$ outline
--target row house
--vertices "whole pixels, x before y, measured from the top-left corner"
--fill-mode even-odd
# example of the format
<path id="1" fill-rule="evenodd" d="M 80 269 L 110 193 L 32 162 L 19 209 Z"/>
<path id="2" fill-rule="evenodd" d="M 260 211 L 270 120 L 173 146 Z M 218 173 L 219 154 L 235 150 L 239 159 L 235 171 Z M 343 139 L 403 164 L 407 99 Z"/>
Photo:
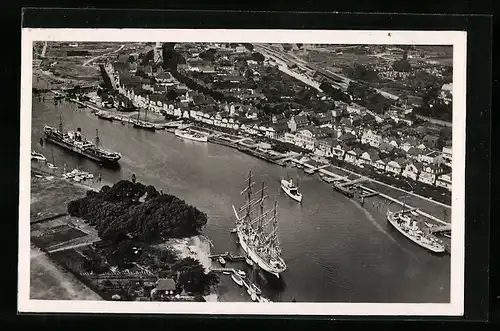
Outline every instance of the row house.
<path id="1" fill-rule="evenodd" d="M 295 145 L 308 150 L 314 151 L 316 143 L 316 139 L 311 131 L 307 130 L 301 130 L 295 134 Z"/>
<path id="2" fill-rule="evenodd" d="M 381 135 L 377 134 L 373 131 L 369 129 L 370 130 L 365 131 L 361 137 L 361 143 L 366 144 L 367 144 L 373 147 L 378 148 L 382 142 L 382 138 Z"/>
<path id="3" fill-rule="evenodd" d="M 319 141 L 316 147 L 316 154 L 326 157 L 335 157 L 339 159 L 343 160 L 345 154 L 348 149 L 345 145 L 341 144 L 337 139 L 329 139 L 325 140 Z"/>
<path id="4" fill-rule="evenodd" d="M 442 172 L 442 170 L 438 167 L 434 165 L 425 165 L 421 171 L 418 177 L 418 181 L 431 185 L 435 185 L 437 178 Z"/>
<path id="5" fill-rule="evenodd" d="M 363 152 L 361 149 L 357 148 L 354 149 L 349 151 L 348 150 L 345 154 L 344 160 L 349 163 L 351 164 L 358 165 L 363 162 L 359 162 L 359 159 Z"/>
<path id="6" fill-rule="evenodd" d="M 402 177 L 409 178 L 415 181 L 417 180 L 420 174 L 424 167 L 423 163 L 417 162 L 411 162 L 406 165 L 406 166 L 402 173 Z"/>
<path id="7" fill-rule="evenodd" d="M 429 152 L 423 155 L 423 153 L 418 156 L 418 161 L 423 163 L 426 164 L 438 164 L 443 163 L 443 158 L 441 153 L 437 151 L 431 151 Z"/>
<path id="8" fill-rule="evenodd" d="M 390 163 L 390 159 L 386 158 L 382 159 L 378 159 L 374 164 L 375 168 L 381 171 L 386 171 L 386 166 L 389 161 Z"/>
<path id="9" fill-rule="evenodd" d="M 374 167 L 376 166 L 376 162 L 381 159 L 380 158 L 378 152 L 375 150 L 370 150 L 365 152 L 360 156 L 359 161 L 360 164 L 366 164 Z"/>
<path id="10" fill-rule="evenodd" d="M 389 161 L 386 165 L 386 171 L 395 175 L 401 175 L 403 170 L 408 162 L 405 159 L 399 158 L 398 159 Z"/>
<path id="11" fill-rule="evenodd" d="M 412 137 L 407 137 L 407 138 L 403 140 L 403 142 L 399 144 L 399 148 L 405 151 L 405 152 L 409 152 L 407 151 L 410 150 L 410 148 L 418 146 L 418 142 L 416 138 Z"/>
<path id="12" fill-rule="evenodd" d="M 451 166 L 452 164 L 452 148 L 451 146 L 447 146 L 442 148 L 442 155 L 443 161 L 446 165 Z"/>
<path id="13" fill-rule="evenodd" d="M 452 173 L 447 173 L 449 174 L 443 174 L 437 177 L 436 182 L 436 186 L 441 187 L 442 187 L 449 190 L 450 192 L 452 189 Z"/>

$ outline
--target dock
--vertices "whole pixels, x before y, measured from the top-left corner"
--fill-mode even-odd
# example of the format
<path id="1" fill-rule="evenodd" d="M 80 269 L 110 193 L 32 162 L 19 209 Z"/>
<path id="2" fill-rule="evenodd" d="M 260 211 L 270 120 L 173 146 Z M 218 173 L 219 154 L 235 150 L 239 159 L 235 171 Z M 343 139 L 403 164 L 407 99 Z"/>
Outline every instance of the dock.
<path id="1" fill-rule="evenodd" d="M 245 256 L 239 255 L 234 255 L 228 252 L 224 252 L 226 253 L 209 255 L 209 258 L 214 259 L 221 257 L 230 261 L 237 262 L 239 261 L 243 261 L 247 258 Z"/>
<path id="2" fill-rule="evenodd" d="M 227 272 L 238 275 L 238 273 L 236 269 L 232 268 L 211 268 L 211 271 L 220 273 Z M 244 278 L 246 279 L 243 279 L 243 285 L 248 291 L 248 289 L 252 289 L 251 287 L 252 285 L 256 286 L 256 284 L 252 283 L 248 278 Z M 261 295 L 256 294 L 257 300 L 260 303 L 265 302 L 265 301 Z M 272 301 L 266 300 L 269 302 L 271 302 Z"/>
<path id="3" fill-rule="evenodd" d="M 436 222 L 442 224 L 451 228 L 451 224 L 444 221 L 436 217 L 422 211 L 417 208 L 406 205 L 410 210 L 413 210 L 422 216 L 423 216 Z M 372 189 L 365 186 L 360 185 L 360 186 L 363 190 L 368 191 L 372 193 L 376 193 L 380 196 L 386 199 L 396 203 L 402 206 L 404 205 L 404 203 L 400 201 L 385 194 L 376 191 Z"/>

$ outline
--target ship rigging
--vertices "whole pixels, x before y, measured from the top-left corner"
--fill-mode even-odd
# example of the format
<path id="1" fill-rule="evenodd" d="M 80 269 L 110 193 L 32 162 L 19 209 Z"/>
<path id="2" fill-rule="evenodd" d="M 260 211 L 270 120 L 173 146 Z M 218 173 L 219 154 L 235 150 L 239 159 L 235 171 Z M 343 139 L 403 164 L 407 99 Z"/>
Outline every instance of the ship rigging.
<path id="1" fill-rule="evenodd" d="M 262 183 L 262 188 L 254 194 L 252 190 L 256 183 L 252 181 L 252 175 L 249 171 L 248 182 L 246 187 L 241 193 L 241 195 L 247 194 L 247 202 L 237 210 L 233 205 L 233 209 L 236 217 L 236 231 L 241 247 L 247 254 L 249 259 L 261 268 L 277 277 L 286 270 L 286 264 L 281 256 L 281 250 L 278 233 L 277 203 L 275 200 L 273 208 L 266 211 L 264 202 L 267 198 L 265 183 Z M 240 216 L 241 212 L 245 214 Z"/>

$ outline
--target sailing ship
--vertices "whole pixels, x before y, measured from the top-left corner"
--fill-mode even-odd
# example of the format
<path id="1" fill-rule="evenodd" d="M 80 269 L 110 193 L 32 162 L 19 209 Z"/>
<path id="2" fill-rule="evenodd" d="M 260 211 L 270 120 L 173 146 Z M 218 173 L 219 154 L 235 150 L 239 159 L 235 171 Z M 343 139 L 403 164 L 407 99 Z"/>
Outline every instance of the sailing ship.
<path id="1" fill-rule="evenodd" d="M 238 242 L 249 258 L 258 266 L 269 273 L 274 275 L 279 278 L 280 273 L 284 272 L 287 266 L 281 255 L 281 250 L 278 235 L 277 202 L 275 202 L 273 208 L 265 211 L 264 201 L 269 197 L 265 194 L 266 184 L 262 183 L 262 189 L 255 193 L 256 199 L 252 191 L 255 184 L 252 180 L 252 174 L 250 170 L 247 181 L 248 185 L 240 194 L 247 194 L 247 202 L 237 210 L 234 205 L 232 206 L 236 219 L 236 226 Z"/>
<path id="2" fill-rule="evenodd" d="M 298 190 L 298 185 L 294 184 L 291 178 L 287 180 L 282 178 L 281 182 L 281 187 L 284 192 L 291 198 L 299 202 L 303 201 L 302 200 L 302 195 Z"/>
<path id="3" fill-rule="evenodd" d="M 140 110 L 138 111 L 137 118 L 133 123 L 134 127 L 137 128 L 145 129 L 151 131 L 155 131 L 156 129 L 154 125 L 146 121 L 144 121 L 147 119 L 147 109 L 146 107 L 145 112 L 145 120 L 142 120 L 140 118 Z"/>
<path id="4" fill-rule="evenodd" d="M 99 164 L 108 165 L 116 165 L 121 157 L 119 153 L 108 151 L 100 148 L 100 141 L 97 128 L 96 133 L 95 142 L 89 141 L 81 135 L 81 128 L 77 128 L 77 132 L 69 131 L 64 133 L 62 119 L 60 116 L 60 121 L 59 128 L 57 128 L 46 126 L 44 128 L 45 139 L 50 142 L 75 153 L 81 155 L 98 162 Z"/>
<path id="5" fill-rule="evenodd" d="M 430 234 L 423 232 L 417 225 L 415 220 L 408 216 L 410 210 L 405 210 L 406 204 L 406 196 L 405 196 L 402 210 L 394 212 L 392 212 L 388 209 L 386 214 L 388 222 L 399 232 L 407 238 L 420 246 L 429 250 L 435 253 L 441 253 L 445 252 L 445 248 L 443 244 L 435 237 Z"/>

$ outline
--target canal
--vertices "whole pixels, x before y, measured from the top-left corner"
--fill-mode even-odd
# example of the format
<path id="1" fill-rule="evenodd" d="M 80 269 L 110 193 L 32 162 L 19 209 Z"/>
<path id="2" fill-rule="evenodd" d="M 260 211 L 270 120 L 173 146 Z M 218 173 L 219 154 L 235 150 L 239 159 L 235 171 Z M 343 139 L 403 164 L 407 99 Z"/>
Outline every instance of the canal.
<path id="1" fill-rule="evenodd" d="M 114 182 L 136 175 L 138 180 L 181 198 L 208 214 L 209 221 L 204 232 L 213 242 L 212 253 L 240 252 L 231 231 L 235 224 L 231 204 L 237 206 L 245 202 L 240 192 L 245 186 L 244 180 L 249 170 L 253 172 L 256 183 L 265 182 L 270 196 L 268 208 L 275 199 L 278 206 L 281 245 L 288 268 L 279 280 L 238 263 L 231 266 L 244 269 L 261 287 L 265 296 L 274 301 L 329 302 L 450 302 L 450 255 L 436 256 L 407 240 L 387 223 L 382 212 L 365 202 L 365 208 L 334 191 L 316 176 L 310 176 L 293 169 L 283 168 L 252 157 L 224 146 L 181 140 L 166 131 L 147 132 L 116 122 L 100 120 L 88 111 L 64 100 L 56 104 L 52 100 L 42 101 L 35 97 L 33 101 L 32 134 L 32 149 L 41 152 L 58 166 L 76 167 L 99 174 L 107 181 Z M 61 115 L 65 130 L 75 130 L 79 126 L 86 137 L 93 138 L 97 128 L 104 148 L 122 153 L 119 170 L 105 170 L 89 160 L 79 158 L 49 143 L 42 146 L 40 142 L 44 125 L 57 126 Z M 296 203 L 280 191 L 279 180 L 288 174 L 298 178 L 304 198 L 302 204 Z M 248 300 L 225 275 L 221 275 L 220 301 Z"/>

